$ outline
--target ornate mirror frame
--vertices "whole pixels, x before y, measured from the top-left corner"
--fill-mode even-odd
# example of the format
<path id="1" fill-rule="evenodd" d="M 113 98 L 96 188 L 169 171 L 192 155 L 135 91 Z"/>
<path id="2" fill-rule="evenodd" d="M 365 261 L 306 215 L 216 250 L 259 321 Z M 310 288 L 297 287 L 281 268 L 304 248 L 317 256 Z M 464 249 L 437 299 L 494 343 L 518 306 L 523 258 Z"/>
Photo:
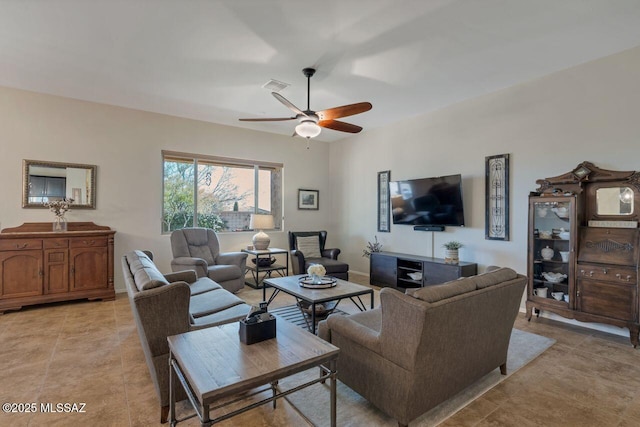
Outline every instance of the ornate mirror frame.
<path id="1" fill-rule="evenodd" d="M 48 198 L 44 192 L 39 195 L 30 194 L 36 186 L 36 182 L 31 178 L 36 174 L 30 174 L 31 168 L 40 170 L 37 176 L 45 180 L 51 179 L 52 187 L 58 187 L 58 191 L 65 192 L 53 196 L 52 200 L 59 200 L 63 198 L 73 198 L 74 202 L 70 206 L 74 209 L 96 209 L 96 179 L 97 165 L 92 165 L 31 160 L 23 159 L 23 193 L 22 208 L 46 208 L 45 204 Z M 71 188 L 67 188 L 68 180 L 70 179 L 69 175 L 73 175 L 76 183 Z M 52 181 L 64 177 L 64 189 L 60 185 L 61 181 L 54 182 Z M 47 169 L 51 170 L 52 174 L 48 175 Z M 45 184 L 42 188 L 46 189 L 49 186 Z"/>

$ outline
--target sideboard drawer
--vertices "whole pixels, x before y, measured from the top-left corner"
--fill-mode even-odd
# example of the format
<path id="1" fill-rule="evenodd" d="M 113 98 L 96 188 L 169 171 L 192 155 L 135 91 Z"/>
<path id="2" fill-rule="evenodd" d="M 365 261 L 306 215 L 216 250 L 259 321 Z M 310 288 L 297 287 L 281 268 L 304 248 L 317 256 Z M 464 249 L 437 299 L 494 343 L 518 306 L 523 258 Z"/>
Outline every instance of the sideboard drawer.
<path id="1" fill-rule="evenodd" d="M 67 248 L 69 244 L 69 243 L 68 239 L 45 239 L 44 242 L 44 249 L 54 249 Z"/>
<path id="2" fill-rule="evenodd" d="M 42 240 L 38 239 L 6 239 L 0 240 L 0 250 L 4 251 L 11 250 L 27 250 L 42 249 Z"/>
<path id="3" fill-rule="evenodd" d="M 70 244 L 70 248 L 94 247 L 107 247 L 107 239 L 99 237 L 100 238 L 96 238 L 86 237 L 88 238 L 83 238 L 71 239 Z"/>

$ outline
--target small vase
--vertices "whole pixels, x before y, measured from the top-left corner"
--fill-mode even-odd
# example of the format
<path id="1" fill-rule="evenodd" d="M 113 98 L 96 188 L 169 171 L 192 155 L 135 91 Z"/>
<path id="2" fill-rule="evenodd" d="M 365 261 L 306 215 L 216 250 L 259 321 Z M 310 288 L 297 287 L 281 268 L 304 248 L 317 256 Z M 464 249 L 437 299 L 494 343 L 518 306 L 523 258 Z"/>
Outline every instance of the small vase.
<path id="1" fill-rule="evenodd" d="M 67 230 L 67 222 L 64 216 L 56 216 L 55 220 L 53 223 L 53 231 L 56 232 L 66 232 Z"/>
<path id="2" fill-rule="evenodd" d="M 459 260 L 458 249 L 448 249 L 446 250 L 445 261 L 447 263 L 454 264 L 458 264 Z"/>
<path id="3" fill-rule="evenodd" d="M 544 260 L 551 260 L 553 257 L 555 253 L 553 249 L 552 249 L 548 246 L 547 246 L 541 250 L 541 255 Z"/>
<path id="4" fill-rule="evenodd" d="M 314 274 L 312 274 L 311 277 L 312 284 L 320 284 L 322 283 L 322 279 L 321 276 Z"/>

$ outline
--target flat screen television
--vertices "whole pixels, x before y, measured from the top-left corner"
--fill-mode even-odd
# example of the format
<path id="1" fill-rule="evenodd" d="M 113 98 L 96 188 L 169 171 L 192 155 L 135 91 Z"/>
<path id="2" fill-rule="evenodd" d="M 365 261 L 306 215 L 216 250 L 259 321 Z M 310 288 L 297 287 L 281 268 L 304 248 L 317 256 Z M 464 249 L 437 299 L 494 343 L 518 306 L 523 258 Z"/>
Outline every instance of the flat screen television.
<path id="1" fill-rule="evenodd" d="M 445 176 L 397 181 L 389 182 L 393 224 L 424 225 L 459 226 L 464 226 L 464 216 L 461 174 Z"/>

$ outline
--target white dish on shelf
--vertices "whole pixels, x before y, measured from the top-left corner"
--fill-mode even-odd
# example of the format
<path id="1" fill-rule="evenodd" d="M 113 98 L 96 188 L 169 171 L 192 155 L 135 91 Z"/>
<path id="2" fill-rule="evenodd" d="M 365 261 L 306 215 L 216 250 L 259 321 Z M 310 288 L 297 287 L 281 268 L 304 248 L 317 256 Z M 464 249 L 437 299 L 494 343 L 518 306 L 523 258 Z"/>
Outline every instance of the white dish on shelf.
<path id="1" fill-rule="evenodd" d="M 562 273 L 544 272 L 543 271 L 542 275 L 548 282 L 555 283 L 559 283 L 563 281 L 563 280 L 567 278 L 567 275 Z"/>
<path id="2" fill-rule="evenodd" d="M 422 273 L 420 272 L 414 272 L 406 274 L 413 280 L 421 280 L 422 278 Z"/>

